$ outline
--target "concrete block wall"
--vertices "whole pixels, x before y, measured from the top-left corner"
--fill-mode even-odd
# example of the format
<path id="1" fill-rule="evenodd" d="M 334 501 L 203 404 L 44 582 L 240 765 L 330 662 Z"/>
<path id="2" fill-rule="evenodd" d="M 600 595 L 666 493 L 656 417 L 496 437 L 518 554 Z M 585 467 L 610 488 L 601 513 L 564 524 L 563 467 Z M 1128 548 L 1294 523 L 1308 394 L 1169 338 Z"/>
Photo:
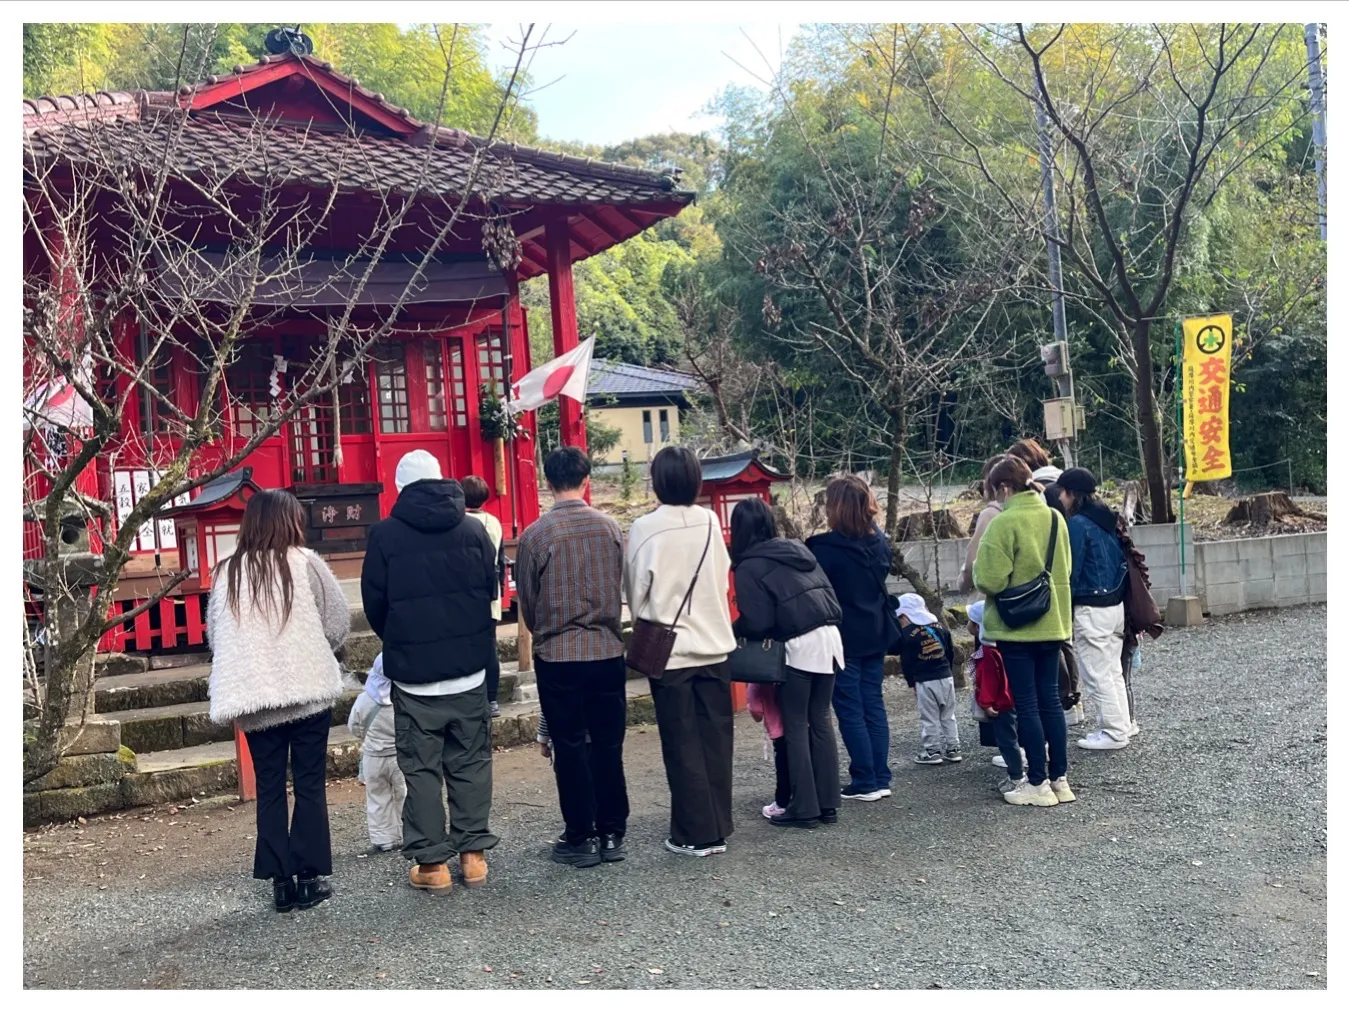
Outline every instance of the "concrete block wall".
<path id="1" fill-rule="evenodd" d="M 1185 532 L 1185 592 L 1198 596 L 1206 614 L 1223 615 L 1253 609 L 1321 603 L 1327 600 L 1327 536 L 1325 532 L 1194 543 L 1188 523 Z M 1174 525 L 1137 525 L 1131 532 L 1135 544 L 1146 557 L 1154 598 L 1162 608 L 1170 598 L 1182 594 L 1179 529 Z M 933 543 L 929 541 L 907 544 L 903 548 L 905 559 L 944 593 L 956 592 L 959 571 L 967 552 L 968 538 Z"/>

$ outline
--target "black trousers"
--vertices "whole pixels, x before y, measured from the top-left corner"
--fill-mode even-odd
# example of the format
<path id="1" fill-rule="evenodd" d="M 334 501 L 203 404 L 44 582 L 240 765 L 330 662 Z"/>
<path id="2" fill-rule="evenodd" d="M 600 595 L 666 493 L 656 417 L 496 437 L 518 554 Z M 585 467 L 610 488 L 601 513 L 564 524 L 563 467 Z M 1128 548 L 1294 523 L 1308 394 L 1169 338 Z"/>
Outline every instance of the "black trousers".
<path id="1" fill-rule="evenodd" d="M 252 877 L 259 879 L 275 879 L 296 876 L 332 875 L 331 843 L 326 798 L 326 746 L 333 713 L 330 708 L 309 717 L 258 731 L 245 733 L 255 772 L 257 795 L 257 836 Z M 288 760 L 292 771 L 295 800 L 293 814 L 288 813 L 286 782 Z"/>
<path id="2" fill-rule="evenodd" d="M 785 735 L 772 740 L 775 769 L 775 792 L 774 801 L 779 808 L 786 810 L 790 804 L 792 796 L 790 767 Z"/>
<path id="3" fill-rule="evenodd" d="M 732 777 L 733 722 L 728 665 L 724 662 L 714 665 L 667 670 L 661 677 L 650 682 L 671 798 L 670 838 L 675 844 L 699 846 L 726 839 L 732 834 Z"/>
<path id="4" fill-rule="evenodd" d="M 785 682 L 778 688 L 778 699 L 783 723 L 792 792 L 787 814 L 794 818 L 807 819 L 819 817 L 822 809 L 838 809 L 840 792 L 837 740 L 831 714 L 835 675 L 815 674 L 787 667 Z"/>
<path id="5" fill-rule="evenodd" d="M 623 765 L 623 747 L 626 730 L 626 665 L 622 656 L 598 661 L 550 662 L 535 657 L 535 671 L 541 705 L 551 738 L 559 803 L 566 824 L 566 841 L 575 844 L 604 833 L 625 834 L 629 808 Z"/>
<path id="6" fill-rule="evenodd" d="M 423 697 L 392 686 L 397 760 L 408 787 L 403 809 L 403 856 L 420 864 L 444 864 L 455 854 L 488 850 L 500 841 L 489 829 L 492 794 L 491 732 L 485 685 L 452 695 Z M 446 800 L 450 818 L 447 832 Z"/>

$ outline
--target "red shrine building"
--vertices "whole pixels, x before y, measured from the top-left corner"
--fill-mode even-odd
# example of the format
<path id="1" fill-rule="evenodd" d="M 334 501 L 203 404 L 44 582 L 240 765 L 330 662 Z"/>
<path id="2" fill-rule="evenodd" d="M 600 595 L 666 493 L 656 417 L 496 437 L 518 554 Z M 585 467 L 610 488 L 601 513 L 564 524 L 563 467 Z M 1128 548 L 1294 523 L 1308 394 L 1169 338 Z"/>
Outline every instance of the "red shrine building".
<path id="1" fill-rule="evenodd" d="M 230 226 L 196 212 L 193 195 L 203 187 L 230 186 L 235 200 L 329 201 L 322 228 L 308 237 L 302 282 L 281 294 L 259 283 L 252 300 L 268 310 L 223 372 L 218 436 L 198 454 L 194 474 L 203 474 L 248 441 L 288 383 L 298 382 L 336 317 L 346 312 L 353 326 L 394 325 L 367 361 L 343 370 L 338 396 L 309 404 L 256 447 L 230 474 L 187 496 L 140 529 L 119 591 L 118 614 L 128 610 L 182 560 L 198 571 L 163 603 L 108 634 L 104 649 L 164 649 L 201 643 L 210 564 L 232 549 L 238 514 L 250 488 L 291 488 L 308 508 L 310 545 L 325 554 L 340 577 L 358 575 L 365 529 L 393 505 L 395 469 L 403 454 L 420 447 L 436 456 L 446 477 L 483 476 L 494 491 L 485 508 L 500 518 L 509 549 L 539 511 L 533 416 L 524 417 L 524 436 L 503 442 L 483 434 L 479 391 L 503 390 L 531 369 L 528 315 L 519 300 L 521 281 L 547 275 L 556 355 L 578 344 L 571 265 L 680 212 L 695 195 L 678 187 L 678 172 L 620 166 L 477 137 L 421 121 L 312 56 L 272 56 L 175 92 L 105 93 L 23 101 L 26 214 L 24 268 L 27 276 L 53 277 L 62 270 L 50 251 L 62 249 L 61 215 L 44 215 L 43 200 L 88 158 L 125 159 L 130 171 L 146 171 L 145 152 L 167 151 L 165 199 L 179 202 L 201 266 L 227 274 Z M 132 391 L 129 372 L 98 378 L 101 395 L 126 400 L 122 431 L 81 476 L 77 488 L 127 514 L 175 447 L 173 429 L 151 399 Z M 112 324 L 117 357 L 144 369 L 145 382 L 190 413 L 197 409 L 202 388 L 199 364 L 210 352 L 191 333 L 175 334 L 171 350 L 147 364 L 147 317 L 128 307 Z M 405 214 L 357 299 L 348 288 L 392 200 Z M 484 222 L 506 223 L 517 240 L 518 265 L 505 270 L 484 248 Z M 560 404 L 563 443 L 586 445 L 581 406 L 564 398 Z M 457 206 L 462 214 L 411 287 L 412 269 Z M 148 273 L 144 300 L 175 298 L 174 279 Z M 117 218 L 116 193 L 102 190 L 90 229 Z M 41 530 L 25 525 L 25 556 L 41 554 Z M 26 467 L 26 502 L 43 495 L 42 477 Z M 230 284 L 216 296 L 226 311 Z M 32 345 L 25 339 L 26 376 Z"/>

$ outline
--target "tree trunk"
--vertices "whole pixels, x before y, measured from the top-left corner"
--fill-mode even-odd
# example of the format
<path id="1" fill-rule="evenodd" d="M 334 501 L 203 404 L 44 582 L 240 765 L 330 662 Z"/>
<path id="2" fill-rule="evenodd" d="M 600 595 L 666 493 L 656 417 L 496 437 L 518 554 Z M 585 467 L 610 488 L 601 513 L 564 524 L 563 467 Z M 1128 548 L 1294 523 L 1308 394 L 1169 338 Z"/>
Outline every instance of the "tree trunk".
<path id="1" fill-rule="evenodd" d="M 905 418 L 903 412 L 892 412 L 892 443 L 887 480 L 887 495 L 885 531 L 891 542 L 895 541 L 897 532 L 900 482 L 902 471 L 903 449 L 906 436 Z"/>
<path id="2" fill-rule="evenodd" d="M 1150 343 L 1150 321 L 1144 320 L 1138 323 L 1131 334 L 1136 366 L 1135 385 L 1135 399 L 1144 455 L 1144 467 L 1149 496 L 1151 523 L 1169 523 L 1173 521 L 1168 485 L 1164 468 L 1165 457 L 1152 387 L 1152 365 Z"/>

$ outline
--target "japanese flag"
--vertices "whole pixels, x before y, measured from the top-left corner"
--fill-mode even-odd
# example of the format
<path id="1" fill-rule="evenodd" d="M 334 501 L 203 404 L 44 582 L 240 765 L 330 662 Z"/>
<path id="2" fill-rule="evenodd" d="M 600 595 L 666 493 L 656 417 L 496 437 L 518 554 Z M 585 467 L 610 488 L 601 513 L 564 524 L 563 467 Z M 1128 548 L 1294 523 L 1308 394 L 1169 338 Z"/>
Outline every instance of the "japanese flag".
<path id="1" fill-rule="evenodd" d="M 529 372 L 512 388 L 509 410 L 513 414 L 536 409 L 560 395 L 584 402 L 594 341 L 594 337 L 584 340 L 573 350 Z"/>

